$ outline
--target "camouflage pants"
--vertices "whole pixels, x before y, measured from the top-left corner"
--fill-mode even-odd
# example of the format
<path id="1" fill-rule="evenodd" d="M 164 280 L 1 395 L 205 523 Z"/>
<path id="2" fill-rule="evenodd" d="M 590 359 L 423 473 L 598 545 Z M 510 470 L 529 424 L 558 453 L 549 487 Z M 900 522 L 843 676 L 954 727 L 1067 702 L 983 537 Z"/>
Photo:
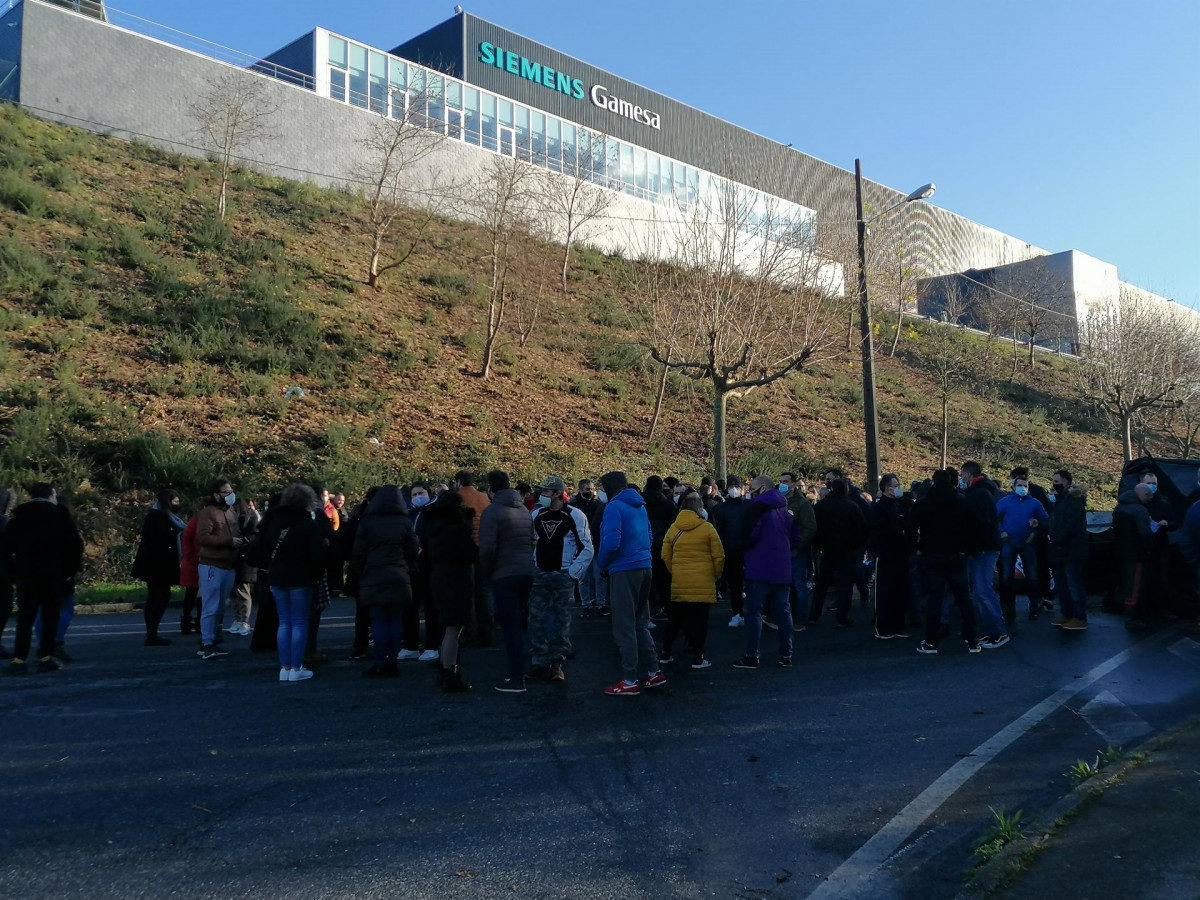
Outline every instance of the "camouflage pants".
<path id="1" fill-rule="evenodd" d="M 561 661 L 571 652 L 570 627 L 574 597 L 574 580 L 565 571 L 555 572 L 537 571 L 534 576 L 533 584 L 529 599 L 529 618 L 528 631 L 533 650 L 532 662 L 535 666 L 546 665 L 554 661 Z"/>

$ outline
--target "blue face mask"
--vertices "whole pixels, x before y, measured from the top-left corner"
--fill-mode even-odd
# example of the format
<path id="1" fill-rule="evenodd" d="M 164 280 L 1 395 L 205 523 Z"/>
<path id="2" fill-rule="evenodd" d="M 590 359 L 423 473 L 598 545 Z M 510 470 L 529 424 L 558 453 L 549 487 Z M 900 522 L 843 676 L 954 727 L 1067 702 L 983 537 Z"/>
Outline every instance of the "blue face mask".
<path id="1" fill-rule="evenodd" d="M 1159 486 L 1155 483 L 1149 483 L 1148 486 L 1150 490 L 1151 494 L 1156 494 Z"/>
<path id="2" fill-rule="evenodd" d="M 430 501 L 429 495 L 420 494 L 422 495 L 411 495 L 411 505 L 419 509 L 428 505 Z"/>
<path id="3" fill-rule="evenodd" d="M 968 484 L 964 479 L 960 478 L 958 484 L 959 489 L 964 490 L 968 488 Z"/>
<path id="4" fill-rule="evenodd" d="M 1025 486 L 1018 486 L 1014 489 L 1017 496 L 1024 497 L 1028 495 L 1028 488 Z"/>
<path id="5" fill-rule="evenodd" d="M 786 495 L 789 491 L 790 485 L 786 483 L 780 484 L 778 489 L 780 493 Z"/>

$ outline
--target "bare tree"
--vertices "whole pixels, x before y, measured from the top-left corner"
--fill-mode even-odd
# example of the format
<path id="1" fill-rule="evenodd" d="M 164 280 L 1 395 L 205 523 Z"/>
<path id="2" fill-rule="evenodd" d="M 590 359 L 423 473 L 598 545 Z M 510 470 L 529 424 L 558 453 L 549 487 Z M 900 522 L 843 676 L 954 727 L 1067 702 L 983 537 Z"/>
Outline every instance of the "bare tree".
<path id="1" fill-rule="evenodd" d="M 948 456 L 949 406 L 951 395 L 968 381 L 974 373 L 975 360 L 967 341 L 967 335 L 961 330 L 948 324 L 926 323 L 915 342 L 920 362 L 933 378 L 939 393 L 940 407 L 940 468 L 946 468 Z"/>
<path id="2" fill-rule="evenodd" d="M 996 272 L 995 288 L 1002 293 L 1002 305 L 1011 324 L 1014 347 L 1014 379 L 1018 347 L 1017 342 L 1023 340 L 1027 346 L 1028 364 L 1031 371 L 1036 367 L 1035 346 L 1065 336 L 1065 322 L 1074 314 L 1074 295 L 1066 278 L 1053 271 L 1048 256 L 1034 258 L 1012 266 L 1003 267 Z"/>
<path id="3" fill-rule="evenodd" d="M 407 97 L 407 102 L 393 100 L 394 118 L 378 118 L 368 135 L 359 141 L 363 161 L 354 170 L 355 179 L 363 184 L 367 210 L 365 225 L 370 248 L 367 264 L 367 284 L 378 291 L 382 275 L 403 265 L 420 246 L 444 199 L 450 195 L 452 188 L 439 183 L 438 176 L 420 177 L 421 163 L 440 147 L 445 138 L 439 131 L 430 128 L 424 112 L 429 98 L 422 92 Z M 397 235 L 397 222 L 410 212 L 416 217 L 401 239 Z"/>
<path id="4" fill-rule="evenodd" d="M 1200 319 L 1192 313 L 1122 285 L 1118 299 L 1093 306 L 1079 326 L 1079 343 L 1083 364 L 1077 368 L 1079 388 L 1083 396 L 1119 426 L 1125 461 L 1133 459 L 1132 424 L 1136 416 L 1144 410 L 1180 408 L 1187 398 L 1180 395 L 1200 378 L 1200 360 L 1196 351 L 1200 344 Z"/>
<path id="5" fill-rule="evenodd" d="M 557 235 L 562 241 L 561 288 L 565 295 L 568 290 L 568 275 L 571 251 L 581 238 L 609 209 L 618 197 L 615 192 L 593 183 L 590 154 L 586 159 L 564 160 L 561 174 L 556 171 L 543 171 L 539 173 L 538 184 L 541 203 L 548 214 L 558 220 Z"/>
<path id="6" fill-rule="evenodd" d="M 196 133 L 211 150 L 220 166 L 220 178 L 218 198 L 218 214 L 222 219 L 226 213 L 229 177 L 234 162 L 245 147 L 268 142 L 275 137 L 274 118 L 279 108 L 270 102 L 265 77 L 246 73 L 229 72 L 220 76 L 210 84 L 208 90 L 189 104 L 190 115 L 197 124 Z"/>
<path id="7" fill-rule="evenodd" d="M 534 211 L 536 169 L 522 161 L 503 156 L 489 158 L 486 171 L 474 190 L 472 206 L 488 237 L 486 261 L 490 270 L 487 288 L 487 324 L 483 358 L 479 375 L 484 378 L 489 377 L 494 353 L 505 319 L 508 304 L 517 281 L 513 270 L 514 254 L 521 236 L 528 234 Z"/>
<path id="8" fill-rule="evenodd" d="M 711 385 L 713 410 L 713 464 L 719 478 L 726 475 L 726 412 L 728 400 L 773 382 L 809 364 L 838 354 L 846 300 L 831 288 L 828 262 L 816 256 L 813 244 L 784 223 L 773 207 L 756 206 L 745 189 L 728 179 L 721 187 L 712 187 L 687 214 L 672 246 L 669 260 L 648 252 L 634 275 L 633 301 L 647 312 L 644 340 L 653 358 L 663 366 Z"/>

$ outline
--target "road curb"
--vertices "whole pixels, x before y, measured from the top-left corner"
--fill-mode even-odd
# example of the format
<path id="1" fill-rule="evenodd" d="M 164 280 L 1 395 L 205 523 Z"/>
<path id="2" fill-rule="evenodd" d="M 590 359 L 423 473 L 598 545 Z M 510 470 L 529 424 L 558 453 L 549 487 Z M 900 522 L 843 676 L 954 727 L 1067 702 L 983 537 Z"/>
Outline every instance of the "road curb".
<path id="1" fill-rule="evenodd" d="M 120 602 L 116 603 L 95 604 L 87 605 L 80 604 L 75 607 L 75 615 L 93 615 L 115 613 L 123 613 L 132 612 L 142 608 L 141 606 L 132 602 Z"/>
<path id="2" fill-rule="evenodd" d="M 955 900 L 978 900 L 991 895 L 1008 884 L 1021 871 L 1023 858 L 1031 851 L 1038 852 L 1051 843 L 1057 832 L 1067 824 L 1061 821 L 1075 812 L 1086 803 L 1108 790 L 1134 769 L 1144 764 L 1149 756 L 1168 747 L 1187 731 L 1200 727 L 1200 715 L 1164 731 L 1135 750 L 1130 758 L 1123 759 L 1106 768 L 1101 774 L 1081 784 L 1042 813 L 1022 831 L 1038 837 L 1028 838 L 1022 837 L 1012 841 L 981 867 L 956 896 Z"/>

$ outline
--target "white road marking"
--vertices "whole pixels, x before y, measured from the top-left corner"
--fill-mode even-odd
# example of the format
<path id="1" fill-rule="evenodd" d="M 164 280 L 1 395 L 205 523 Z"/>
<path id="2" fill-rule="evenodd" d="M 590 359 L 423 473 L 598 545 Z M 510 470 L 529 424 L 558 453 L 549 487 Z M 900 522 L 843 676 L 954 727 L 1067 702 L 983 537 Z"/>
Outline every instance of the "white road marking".
<path id="1" fill-rule="evenodd" d="M 1080 709 L 1080 714 L 1094 730 L 1114 748 L 1122 747 L 1153 730 L 1151 725 L 1110 692 L 1104 690 Z"/>
<path id="2" fill-rule="evenodd" d="M 1200 666 L 1200 643 L 1190 638 L 1182 638 L 1168 648 L 1169 652 L 1181 659 L 1195 664 Z"/>
<path id="3" fill-rule="evenodd" d="M 967 781 L 1006 748 L 1064 705 L 1069 700 L 1117 668 L 1141 653 L 1177 634 L 1177 629 L 1169 629 L 1144 640 L 1111 657 L 1033 707 L 990 738 L 940 776 L 822 882 L 809 896 L 810 900 L 849 900 L 879 896 L 879 889 L 870 884 L 882 866 L 926 820 Z"/>

